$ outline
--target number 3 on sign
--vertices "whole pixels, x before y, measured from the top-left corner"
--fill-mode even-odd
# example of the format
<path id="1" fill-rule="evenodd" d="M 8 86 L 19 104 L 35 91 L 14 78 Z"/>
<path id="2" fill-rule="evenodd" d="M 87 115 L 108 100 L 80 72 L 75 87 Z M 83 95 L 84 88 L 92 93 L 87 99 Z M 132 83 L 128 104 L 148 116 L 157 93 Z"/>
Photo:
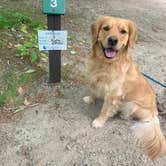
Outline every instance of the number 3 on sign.
<path id="1" fill-rule="evenodd" d="M 53 8 L 57 7 L 57 0 L 51 0 L 51 2 L 50 6 Z"/>

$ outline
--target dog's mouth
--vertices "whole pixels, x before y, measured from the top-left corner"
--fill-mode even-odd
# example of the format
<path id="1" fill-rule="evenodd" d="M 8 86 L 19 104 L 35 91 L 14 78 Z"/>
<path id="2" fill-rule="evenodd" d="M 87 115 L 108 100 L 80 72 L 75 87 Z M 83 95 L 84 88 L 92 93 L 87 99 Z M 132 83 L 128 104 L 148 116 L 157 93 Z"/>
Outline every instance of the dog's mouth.
<path id="1" fill-rule="evenodd" d="M 111 59 L 115 57 L 118 52 L 118 50 L 115 50 L 111 48 L 103 48 L 103 50 L 105 57 Z"/>

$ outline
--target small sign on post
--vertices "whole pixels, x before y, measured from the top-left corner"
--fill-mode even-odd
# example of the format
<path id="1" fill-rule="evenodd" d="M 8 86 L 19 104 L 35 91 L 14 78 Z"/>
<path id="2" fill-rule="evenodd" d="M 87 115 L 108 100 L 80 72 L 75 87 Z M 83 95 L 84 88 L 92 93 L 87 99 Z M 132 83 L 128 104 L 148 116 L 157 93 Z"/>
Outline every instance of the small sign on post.
<path id="1" fill-rule="evenodd" d="M 43 51 L 46 50 L 66 50 L 67 48 L 67 31 L 53 31 L 43 30 L 39 30 L 38 33 L 39 38 L 38 39 L 39 46 L 39 50 Z"/>
<path id="2" fill-rule="evenodd" d="M 61 50 L 66 50 L 67 48 L 67 31 L 60 31 L 61 29 L 61 20 L 60 16 L 65 13 L 65 0 L 43 0 L 43 13 L 46 14 L 47 14 L 47 21 L 48 29 L 47 31 L 43 31 L 43 30 L 38 31 L 38 35 L 39 47 L 40 50 L 49 50 L 49 79 L 51 83 L 53 83 L 60 82 L 61 78 Z"/>

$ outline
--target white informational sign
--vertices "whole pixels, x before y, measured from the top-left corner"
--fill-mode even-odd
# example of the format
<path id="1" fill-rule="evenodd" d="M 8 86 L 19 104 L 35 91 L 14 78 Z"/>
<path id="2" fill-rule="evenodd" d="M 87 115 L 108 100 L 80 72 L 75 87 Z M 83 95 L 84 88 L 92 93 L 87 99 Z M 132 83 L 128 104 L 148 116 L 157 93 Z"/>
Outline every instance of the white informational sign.
<path id="1" fill-rule="evenodd" d="M 46 30 L 39 30 L 38 32 L 38 36 L 39 50 L 66 50 L 67 48 L 67 31 L 62 31 Z"/>

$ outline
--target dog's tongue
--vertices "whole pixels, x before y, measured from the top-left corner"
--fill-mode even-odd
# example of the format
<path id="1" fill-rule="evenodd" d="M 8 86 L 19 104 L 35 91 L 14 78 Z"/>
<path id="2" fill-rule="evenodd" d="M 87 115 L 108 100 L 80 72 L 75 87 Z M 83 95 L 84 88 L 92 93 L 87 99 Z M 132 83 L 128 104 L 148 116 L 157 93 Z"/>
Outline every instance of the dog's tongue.
<path id="1" fill-rule="evenodd" d="M 110 49 L 105 49 L 105 54 L 107 58 L 111 58 L 115 57 L 116 53 L 117 52 Z"/>

